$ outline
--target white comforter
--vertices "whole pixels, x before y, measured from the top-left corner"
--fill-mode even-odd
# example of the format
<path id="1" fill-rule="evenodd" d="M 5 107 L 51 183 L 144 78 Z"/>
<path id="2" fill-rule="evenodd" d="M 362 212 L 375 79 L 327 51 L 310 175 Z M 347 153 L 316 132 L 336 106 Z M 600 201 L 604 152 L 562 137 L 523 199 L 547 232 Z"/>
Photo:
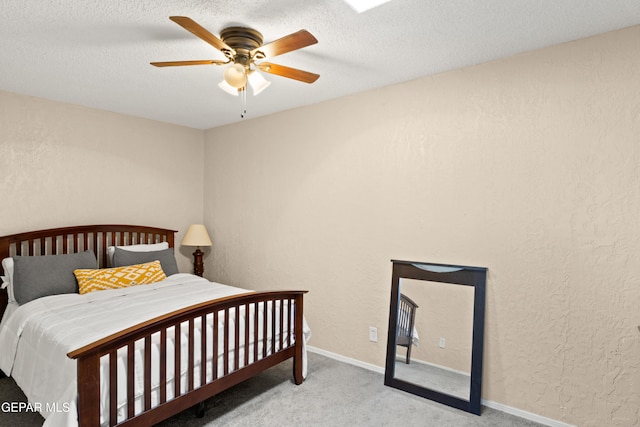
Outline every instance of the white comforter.
<path id="1" fill-rule="evenodd" d="M 19 307 L 8 319 L 4 319 L 0 335 L 0 369 L 11 375 L 24 392 L 30 402 L 45 418 L 45 426 L 77 426 L 77 411 L 76 362 L 65 355 L 69 352 L 116 332 L 162 314 L 204 301 L 231 295 L 250 292 L 244 289 L 213 283 L 189 274 L 176 274 L 159 283 L 114 290 L 95 292 L 84 295 L 72 294 L 52 296 L 38 299 Z M 310 333 L 305 323 L 305 342 Z M 306 375 L 306 353 L 303 364 Z"/>

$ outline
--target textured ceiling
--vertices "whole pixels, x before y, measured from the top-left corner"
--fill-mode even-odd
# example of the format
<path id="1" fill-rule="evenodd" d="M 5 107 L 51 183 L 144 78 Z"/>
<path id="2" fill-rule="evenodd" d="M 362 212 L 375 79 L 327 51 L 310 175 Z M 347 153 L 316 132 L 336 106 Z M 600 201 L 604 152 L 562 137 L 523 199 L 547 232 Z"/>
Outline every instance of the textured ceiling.
<path id="1" fill-rule="evenodd" d="M 149 66 L 150 61 L 225 59 L 220 52 L 168 19 L 173 15 L 188 16 L 217 36 L 225 26 L 240 25 L 255 28 L 264 35 L 265 43 L 305 28 L 319 39 L 318 44 L 273 58 L 272 62 L 321 74 L 320 80 L 311 85 L 271 75 L 265 75 L 273 84 L 259 96 L 247 95 L 247 116 L 244 120 L 449 70 L 468 66 L 609 31 L 640 24 L 640 0 L 394 0 L 359 15 L 342 0 L 267 0 L 170 1 L 166 0 L 104 0 L 99 2 L 84 0 L 3 0 L 0 12 L 0 90 L 29 95 L 203 129 L 240 121 L 241 99 L 222 92 L 217 86 L 222 77 L 223 67 L 205 66 L 159 68 Z"/>

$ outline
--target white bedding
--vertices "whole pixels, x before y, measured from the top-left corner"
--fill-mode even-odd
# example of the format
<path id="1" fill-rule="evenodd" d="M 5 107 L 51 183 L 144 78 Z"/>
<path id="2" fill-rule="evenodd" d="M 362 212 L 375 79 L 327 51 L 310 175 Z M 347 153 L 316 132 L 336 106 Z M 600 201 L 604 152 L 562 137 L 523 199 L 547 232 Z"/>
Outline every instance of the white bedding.
<path id="1" fill-rule="evenodd" d="M 18 303 L 9 301 L 4 314 L 1 320 L 0 321 L 0 329 L 1 331 L 3 327 L 6 322 L 6 321 L 19 306 L 19 304 Z"/>
<path id="2" fill-rule="evenodd" d="M 91 293 L 84 295 L 73 294 L 57 295 L 38 299 L 19 307 L 3 319 L 0 331 L 0 369 L 12 376 L 24 392 L 28 399 L 45 418 L 45 426 L 77 426 L 76 389 L 76 362 L 65 355 L 69 352 L 116 332 L 162 314 L 204 301 L 231 295 L 250 292 L 244 289 L 213 283 L 191 274 L 176 274 L 159 283 Z M 305 342 L 310 334 L 305 322 Z M 104 406 L 108 405 L 108 399 L 103 397 L 100 402 Z M 182 372 L 181 383 L 186 382 L 186 374 Z M 157 389 L 152 396 L 152 400 L 157 400 Z M 303 363 L 306 376 L 306 352 Z M 119 381 L 118 388 L 124 387 L 124 381 Z M 167 372 L 168 379 L 173 377 L 173 372 Z M 201 354 L 196 348 L 195 355 Z M 196 374 L 196 384 L 200 383 Z M 248 351 L 241 348 L 240 352 Z"/>

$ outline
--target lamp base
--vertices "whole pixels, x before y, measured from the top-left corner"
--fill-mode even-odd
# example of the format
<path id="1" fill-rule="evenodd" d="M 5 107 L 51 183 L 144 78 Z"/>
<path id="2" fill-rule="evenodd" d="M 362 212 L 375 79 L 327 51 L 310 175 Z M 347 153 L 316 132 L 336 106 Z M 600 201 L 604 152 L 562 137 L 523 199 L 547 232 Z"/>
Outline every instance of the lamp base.
<path id="1" fill-rule="evenodd" d="M 194 274 L 198 276 L 202 277 L 204 272 L 203 253 L 198 246 L 196 250 L 193 254 L 194 258 Z"/>

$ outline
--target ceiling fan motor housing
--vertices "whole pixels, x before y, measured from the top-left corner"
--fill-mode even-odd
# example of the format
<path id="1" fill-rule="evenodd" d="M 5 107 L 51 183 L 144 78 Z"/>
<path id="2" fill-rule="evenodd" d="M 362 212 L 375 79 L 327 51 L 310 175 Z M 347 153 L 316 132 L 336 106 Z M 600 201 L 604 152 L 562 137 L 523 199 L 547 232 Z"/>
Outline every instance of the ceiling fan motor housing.
<path id="1" fill-rule="evenodd" d="M 245 27 L 229 27 L 222 30 L 220 34 L 221 40 L 236 51 L 235 57 L 231 57 L 235 63 L 239 63 L 247 67 L 251 61 L 251 51 L 252 51 L 262 46 L 263 42 L 263 37 L 261 33 L 253 29 Z"/>

